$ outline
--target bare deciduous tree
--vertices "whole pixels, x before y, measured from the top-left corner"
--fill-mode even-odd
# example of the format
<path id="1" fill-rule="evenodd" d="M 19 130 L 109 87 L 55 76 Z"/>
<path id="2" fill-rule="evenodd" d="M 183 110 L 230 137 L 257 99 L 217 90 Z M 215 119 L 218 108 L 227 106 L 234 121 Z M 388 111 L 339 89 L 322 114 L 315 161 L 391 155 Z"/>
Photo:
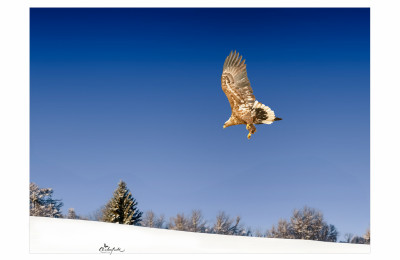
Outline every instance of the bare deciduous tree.
<path id="1" fill-rule="evenodd" d="M 142 226 L 149 227 L 154 227 L 155 223 L 155 215 L 153 211 L 150 210 L 145 213 L 141 223 Z"/>
<path id="2" fill-rule="evenodd" d="M 159 215 L 155 220 L 154 225 L 155 228 L 164 228 L 165 218 L 163 214 Z"/>
<path id="3" fill-rule="evenodd" d="M 206 222 L 203 217 L 202 212 L 199 210 L 192 210 L 191 216 L 189 217 L 188 224 L 188 231 L 195 232 L 199 232 L 203 233 L 207 231 Z"/>
<path id="4" fill-rule="evenodd" d="M 350 243 L 354 235 L 351 233 L 347 233 L 344 235 L 345 241 L 343 242 Z"/>
<path id="5" fill-rule="evenodd" d="M 363 237 L 365 241 L 366 244 L 370 244 L 370 229 L 369 227 Z"/>
<path id="6" fill-rule="evenodd" d="M 365 239 L 362 237 L 358 236 L 354 236 L 351 240 L 350 243 L 357 244 L 365 244 Z"/>
<path id="7" fill-rule="evenodd" d="M 267 231 L 267 237 L 272 238 L 294 238 L 292 227 L 290 225 L 286 220 L 282 219 L 281 218 L 278 222 L 277 226 L 273 225 L 271 229 Z"/>
<path id="8" fill-rule="evenodd" d="M 75 212 L 74 208 L 69 208 L 67 218 L 70 219 L 78 219 L 78 217 Z"/>
<path id="9" fill-rule="evenodd" d="M 230 218 L 224 211 L 220 211 L 222 212 L 219 212 L 216 218 L 216 222 L 214 224 L 212 229 L 212 233 L 230 235 L 244 235 L 249 234 L 240 222 L 241 218 L 238 216 L 234 219 Z"/>
<path id="10" fill-rule="evenodd" d="M 105 205 L 103 205 L 91 213 L 89 215 L 87 218 L 89 220 L 98 221 L 102 221 L 105 208 Z"/>
<path id="11" fill-rule="evenodd" d="M 253 233 L 254 237 L 265 237 L 266 235 L 264 232 L 263 233 L 259 227 L 257 227 Z"/>
<path id="12" fill-rule="evenodd" d="M 338 238 L 339 233 L 334 225 L 330 224 L 329 226 L 328 233 L 325 239 L 323 236 L 322 239 L 323 241 L 336 242 L 337 240 L 337 236 Z"/>
<path id="13" fill-rule="evenodd" d="M 188 224 L 189 223 L 188 219 L 186 219 L 183 213 L 178 213 L 175 217 L 171 217 L 168 226 L 169 229 L 183 231 L 189 231 Z"/>
<path id="14" fill-rule="evenodd" d="M 213 233 L 220 234 L 229 234 L 231 229 L 233 220 L 231 220 L 227 214 L 223 211 L 222 211 L 220 212 L 219 212 L 216 218 L 216 221 L 213 227 Z"/>
<path id="15" fill-rule="evenodd" d="M 150 210 L 146 212 L 142 220 L 141 225 L 146 227 L 159 228 L 163 228 L 165 221 L 164 215 L 157 216 L 152 210 Z"/>

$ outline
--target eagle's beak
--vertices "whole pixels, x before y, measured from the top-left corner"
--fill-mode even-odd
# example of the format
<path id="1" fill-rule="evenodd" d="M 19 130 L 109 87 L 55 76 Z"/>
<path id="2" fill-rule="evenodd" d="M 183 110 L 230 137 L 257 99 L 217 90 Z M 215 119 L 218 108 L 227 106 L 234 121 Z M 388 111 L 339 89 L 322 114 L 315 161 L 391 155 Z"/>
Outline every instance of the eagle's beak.
<path id="1" fill-rule="evenodd" d="M 224 126 L 223 124 L 223 128 L 226 128 L 225 124 Z"/>

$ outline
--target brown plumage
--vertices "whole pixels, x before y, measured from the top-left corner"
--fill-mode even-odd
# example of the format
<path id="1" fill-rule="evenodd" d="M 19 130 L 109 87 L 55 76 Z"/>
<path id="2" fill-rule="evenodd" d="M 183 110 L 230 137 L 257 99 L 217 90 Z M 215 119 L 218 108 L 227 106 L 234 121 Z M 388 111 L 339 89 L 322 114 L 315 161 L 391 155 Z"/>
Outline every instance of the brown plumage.
<path id="1" fill-rule="evenodd" d="M 228 121 L 226 121 L 223 127 L 225 128 L 234 125 L 245 124 L 246 128 L 249 132 L 248 139 L 256 132 L 255 124 L 271 124 L 275 121 L 281 120 L 281 118 L 276 117 L 273 110 L 256 100 L 248 78 L 247 75 L 245 60 L 235 51 L 230 53 L 226 59 L 223 68 L 221 80 L 222 89 L 226 95 L 230 104 L 232 112 L 231 116 Z"/>

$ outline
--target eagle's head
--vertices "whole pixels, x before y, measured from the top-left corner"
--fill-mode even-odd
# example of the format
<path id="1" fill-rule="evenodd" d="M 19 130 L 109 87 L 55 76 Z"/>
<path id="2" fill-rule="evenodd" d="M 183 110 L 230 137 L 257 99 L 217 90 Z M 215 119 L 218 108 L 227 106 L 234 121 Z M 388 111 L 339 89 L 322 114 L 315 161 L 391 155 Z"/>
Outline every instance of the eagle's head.
<path id="1" fill-rule="evenodd" d="M 236 125 L 238 124 L 237 120 L 232 116 L 224 123 L 223 128 L 225 128 L 231 126 Z"/>
<path id="2" fill-rule="evenodd" d="M 229 120 L 225 122 L 223 126 L 223 128 L 224 128 L 234 125 L 234 123 L 230 120 Z"/>

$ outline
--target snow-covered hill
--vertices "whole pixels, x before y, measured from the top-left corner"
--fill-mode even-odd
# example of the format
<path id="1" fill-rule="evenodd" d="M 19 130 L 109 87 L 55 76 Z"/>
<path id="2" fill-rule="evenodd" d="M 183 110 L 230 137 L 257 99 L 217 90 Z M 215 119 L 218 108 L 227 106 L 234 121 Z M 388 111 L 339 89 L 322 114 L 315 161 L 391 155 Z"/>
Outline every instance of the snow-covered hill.
<path id="1" fill-rule="evenodd" d="M 370 253 L 370 245 L 364 245 L 298 240 L 246 237 L 196 233 L 151 228 L 81 220 L 60 219 L 37 217 L 30 217 L 30 253 L 108 253 L 114 248 L 113 255 L 122 252 L 126 253 Z"/>

